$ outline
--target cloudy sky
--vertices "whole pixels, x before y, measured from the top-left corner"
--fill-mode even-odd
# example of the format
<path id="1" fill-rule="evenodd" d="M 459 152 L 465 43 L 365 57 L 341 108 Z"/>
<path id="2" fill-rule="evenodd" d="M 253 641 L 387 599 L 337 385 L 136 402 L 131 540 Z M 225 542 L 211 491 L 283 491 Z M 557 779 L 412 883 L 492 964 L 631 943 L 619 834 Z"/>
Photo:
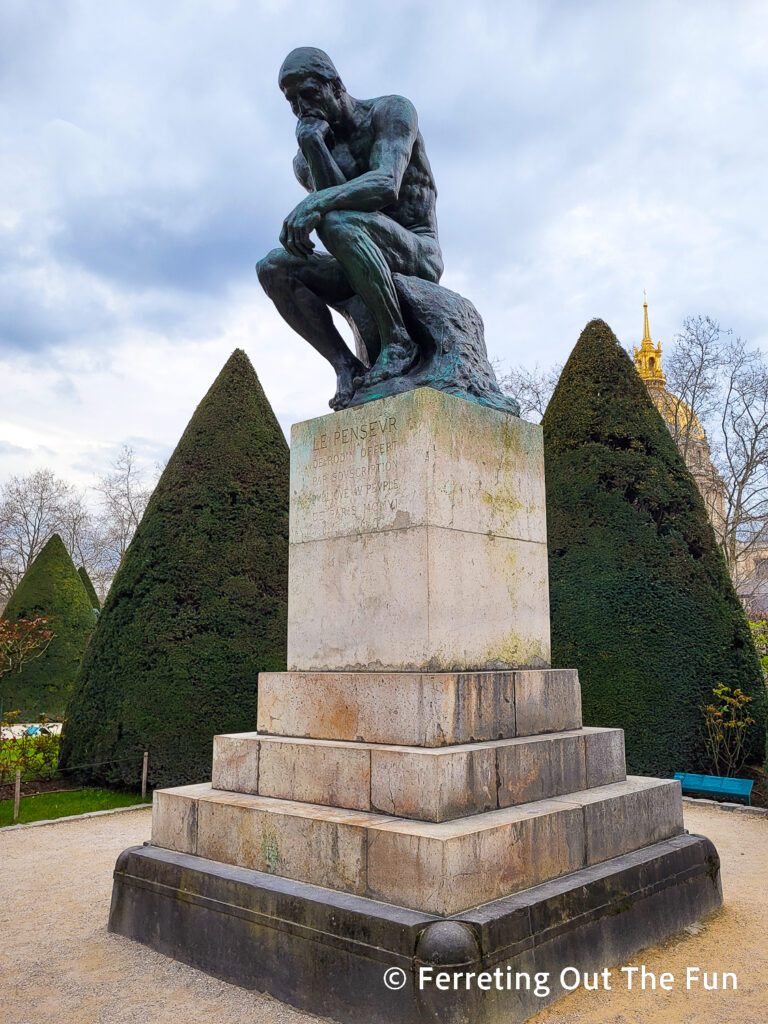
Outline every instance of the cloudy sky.
<path id="1" fill-rule="evenodd" d="M 563 361 L 591 317 L 607 319 L 625 346 L 640 340 L 643 288 L 648 290 L 653 337 L 670 341 L 686 315 L 707 314 L 768 350 L 766 215 L 768 192 L 768 3 L 745 0 L 595 0 L 414 0 L 2 0 L 0 14 L 0 481 L 43 465 L 84 487 L 108 467 L 121 443 L 129 442 L 148 466 L 169 454 L 198 402 L 235 346 L 245 348 L 286 431 L 292 422 L 325 413 L 335 384 L 329 366 L 285 326 L 257 285 L 254 261 L 276 245 L 282 219 L 303 195 L 291 172 L 295 123 L 275 81 L 284 54 L 297 45 L 319 45 L 331 54 L 351 94 L 361 97 L 400 92 L 415 103 L 439 190 L 438 212 L 446 271 L 442 282 L 472 299 L 485 319 L 488 351 L 506 364 Z"/>

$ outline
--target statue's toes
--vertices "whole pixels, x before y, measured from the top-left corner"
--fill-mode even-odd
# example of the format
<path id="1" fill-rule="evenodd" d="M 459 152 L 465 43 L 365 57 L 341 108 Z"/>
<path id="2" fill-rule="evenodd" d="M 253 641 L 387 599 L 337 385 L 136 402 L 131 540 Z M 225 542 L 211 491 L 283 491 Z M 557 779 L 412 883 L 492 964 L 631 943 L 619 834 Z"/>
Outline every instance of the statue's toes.
<path id="1" fill-rule="evenodd" d="M 370 372 L 366 380 L 367 385 L 372 385 L 379 384 L 387 380 L 404 375 L 411 367 L 413 360 L 396 360 L 384 364 L 380 366 L 375 366 Z"/>
<path id="2" fill-rule="evenodd" d="M 355 389 L 353 385 L 347 384 L 338 387 L 336 393 L 329 401 L 329 405 L 334 411 L 338 411 L 347 407 L 352 399 Z"/>
<path id="3" fill-rule="evenodd" d="M 418 359 L 418 351 L 414 345 L 396 345 L 380 355 L 379 360 L 369 372 L 366 379 L 366 384 L 371 385 L 378 384 L 393 378 L 403 376 L 412 369 Z"/>

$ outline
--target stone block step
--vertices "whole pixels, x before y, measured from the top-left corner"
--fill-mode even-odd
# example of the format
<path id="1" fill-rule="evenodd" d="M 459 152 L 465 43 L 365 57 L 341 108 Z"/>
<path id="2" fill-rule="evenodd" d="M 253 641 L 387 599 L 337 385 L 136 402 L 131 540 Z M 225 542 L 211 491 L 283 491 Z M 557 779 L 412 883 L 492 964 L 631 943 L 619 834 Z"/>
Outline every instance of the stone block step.
<path id="1" fill-rule="evenodd" d="M 459 672 L 308 672 L 263 673 L 259 674 L 257 731 L 264 734 L 317 739 L 431 747 L 527 736 L 581 728 L 581 697 L 577 671 L 569 669 L 534 670 Z"/>
<path id="2" fill-rule="evenodd" d="M 445 917 L 680 834 L 683 829 L 680 785 L 676 781 L 630 778 L 623 782 L 443 823 L 419 822 L 386 815 L 221 791 L 207 784 L 155 791 L 152 842 L 158 847 L 286 877 Z"/>
<path id="3" fill-rule="evenodd" d="M 257 733 L 225 734 L 214 738 L 212 786 L 216 789 L 321 805 L 367 811 L 376 811 L 402 818 L 439 822 L 606 785 L 626 779 L 622 729 L 585 728 L 573 731 L 504 740 L 432 748 L 275 737 Z"/>
<path id="4" fill-rule="evenodd" d="M 520 1024 L 534 1016 L 552 1021 L 572 1018 L 569 1014 L 540 1014 L 544 1007 L 565 994 L 559 974 L 566 964 L 588 978 L 610 966 L 640 962 L 640 950 L 661 943 L 722 904 L 718 852 L 701 836 L 681 835 L 460 914 L 448 922 L 426 913 L 149 846 L 136 846 L 121 853 L 115 866 L 109 929 L 226 982 L 270 994 L 314 1016 L 288 1015 L 291 1020 L 331 1020 L 355 1024 L 422 1024 L 426 1023 Z M 534 984 L 489 992 L 463 981 L 499 969 L 503 978 L 521 972 L 543 975 L 549 996 Z M 418 986 L 420 968 L 429 963 L 461 973 L 458 987 Z M 404 987 L 388 991 L 381 978 L 392 966 L 403 970 Z M 736 1020 L 733 1012 L 710 1020 Z M 757 1018 L 744 1013 L 744 1024 Z M 590 1020 L 607 1018 L 598 1012 Z"/>

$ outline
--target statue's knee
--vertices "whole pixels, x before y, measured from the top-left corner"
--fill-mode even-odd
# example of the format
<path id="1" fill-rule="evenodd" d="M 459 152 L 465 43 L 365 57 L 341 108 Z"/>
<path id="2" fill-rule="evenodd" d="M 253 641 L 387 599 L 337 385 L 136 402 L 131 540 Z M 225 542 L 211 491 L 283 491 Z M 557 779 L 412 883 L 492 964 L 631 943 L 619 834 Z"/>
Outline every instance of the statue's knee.
<path id="1" fill-rule="evenodd" d="M 256 270 L 259 281 L 265 291 L 269 294 L 285 278 L 287 267 L 286 257 L 290 255 L 283 249 L 274 249 L 256 263 Z"/>

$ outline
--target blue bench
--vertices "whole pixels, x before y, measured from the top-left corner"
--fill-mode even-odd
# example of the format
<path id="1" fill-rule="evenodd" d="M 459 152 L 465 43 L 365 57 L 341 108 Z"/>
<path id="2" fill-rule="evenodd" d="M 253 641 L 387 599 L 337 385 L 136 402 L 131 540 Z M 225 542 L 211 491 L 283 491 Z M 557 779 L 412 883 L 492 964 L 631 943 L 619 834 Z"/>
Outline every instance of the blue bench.
<path id="1" fill-rule="evenodd" d="M 703 795 L 736 797 L 745 799 L 747 805 L 749 805 L 751 792 L 754 784 L 752 780 L 685 773 L 675 773 L 674 778 L 680 781 L 684 793 L 697 793 Z"/>

